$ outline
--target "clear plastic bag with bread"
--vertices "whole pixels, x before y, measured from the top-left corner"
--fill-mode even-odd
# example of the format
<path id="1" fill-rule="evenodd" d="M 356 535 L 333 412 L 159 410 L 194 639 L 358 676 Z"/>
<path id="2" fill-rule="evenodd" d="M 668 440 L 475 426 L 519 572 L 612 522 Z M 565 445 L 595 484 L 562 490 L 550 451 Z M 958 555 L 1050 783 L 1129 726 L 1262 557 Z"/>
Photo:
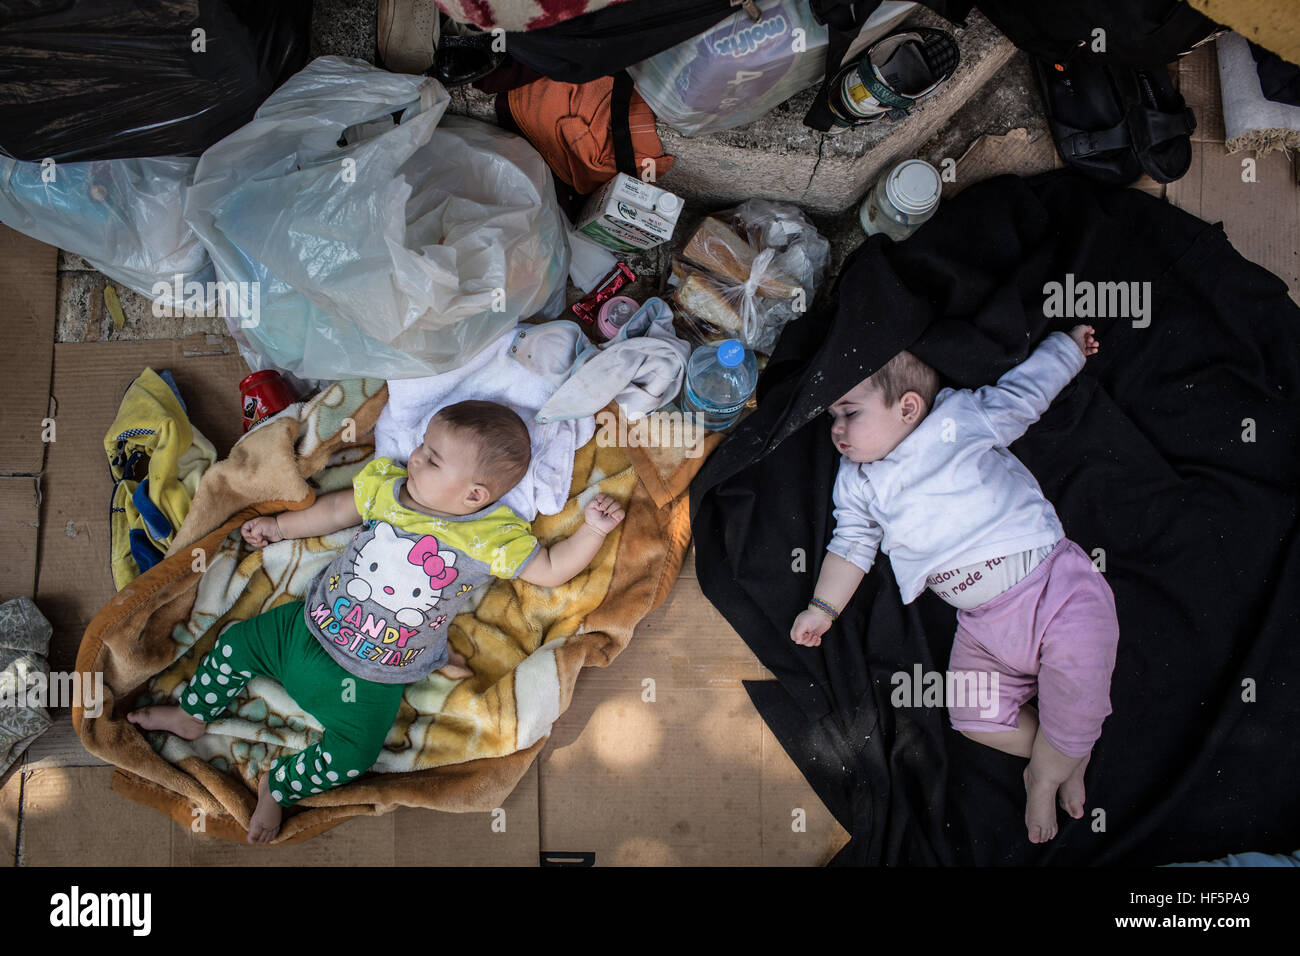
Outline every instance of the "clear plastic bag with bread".
<path id="1" fill-rule="evenodd" d="M 714 214 L 703 220 L 673 259 L 669 282 L 676 329 L 697 346 L 733 337 L 755 352 L 770 355 L 785 325 L 807 311 L 826 272 L 831 247 L 797 206 L 764 200 L 749 200 L 737 207 Z"/>

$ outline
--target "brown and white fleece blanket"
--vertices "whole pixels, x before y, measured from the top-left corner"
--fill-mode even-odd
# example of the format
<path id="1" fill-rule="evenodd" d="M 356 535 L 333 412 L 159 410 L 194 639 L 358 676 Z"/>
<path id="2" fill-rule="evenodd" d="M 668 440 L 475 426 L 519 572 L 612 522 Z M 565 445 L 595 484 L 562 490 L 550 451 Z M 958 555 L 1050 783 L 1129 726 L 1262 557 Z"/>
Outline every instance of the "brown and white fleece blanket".
<path id="1" fill-rule="evenodd" d="M 301 597 L 311 579 L 350 540 L 351 530 L 252 550 L 243 543 L 238 527 L 251 516 L 305 508 L 321 493 L 345 487 L 374 452 L 370 434 L 388 395 L 383 381 L 357 380 L 337 384 L 253 430 L 207 472 L 168 557 L 123 589 L 90 623 L 78 653 L 77 670 L 104 674 L 105 705 L 99 718 L 74 708 L 74 726 L 89 751 L 117 766 L 112 789 L 189 825 L 196 807 L 205 810 L 207 833 L 244 841 L 260 770 L 279 755 L 307 746 L 322 730 L 272 679 L 254 678 L 229 715 L 192 743 L 162 732 L 144 733 L 124 719 L 131 708 L 172 700 L 225 626 Z M 448 637 L 476 674 L 455 682 L 436 674 L 408 686 L 394 726 L 372 771 L 341 788 L 304 799 L 286 818 L 276 843 L 299 842 L 356 815 L 378 815 L 402 806 L 477 813 L 499 807 L 540 752 L 556 718 L 566 710 L 582 667 L 608 665 L 630 641 L 636 624 L 668 596 L 690 542 L 688 482 L 721 436 L 711 435 L 700 446 L 642 447 L 667 435 L 667 428 L 627 438 L 626 423 L 600 432 L 576 453 L 567 506 L 557 514 L 537 517 L 532 529 L 544 546 L 568 536 L 582 523 L 582 507 L 600 490 L 618 499 L 628 514 L 587 569 L 562 587 L 542 588 L 516 580 L 495 580 L 473 609 L 454 618 Z"/>

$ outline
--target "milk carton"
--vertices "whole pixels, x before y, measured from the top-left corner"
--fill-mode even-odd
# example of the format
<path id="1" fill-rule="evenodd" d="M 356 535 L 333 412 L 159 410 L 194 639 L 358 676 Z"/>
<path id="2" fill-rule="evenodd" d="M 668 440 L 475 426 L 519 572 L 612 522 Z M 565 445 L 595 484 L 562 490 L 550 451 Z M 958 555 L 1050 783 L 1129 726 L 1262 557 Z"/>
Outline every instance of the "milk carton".
<path id="1" fill-rule="evenodd" d="M 620 172 L 592 196 L 584 207 L 576 225 L 576 231 L 592 241 L 621 254 L 655 247 L 671 238 L 683 204 L 678 196 Z"/>

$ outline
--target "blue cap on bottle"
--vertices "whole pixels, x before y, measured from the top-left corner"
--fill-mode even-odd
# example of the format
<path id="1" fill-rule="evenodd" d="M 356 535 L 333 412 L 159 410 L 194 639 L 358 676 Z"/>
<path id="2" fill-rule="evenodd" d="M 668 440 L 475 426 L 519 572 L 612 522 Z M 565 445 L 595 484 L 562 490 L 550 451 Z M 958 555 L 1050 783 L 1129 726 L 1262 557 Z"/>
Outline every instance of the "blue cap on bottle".
<path id="1" fill-rule="evenodd" d="M 745 355 L 745 348 L 738 340 L 728 339 L 719 343 L 717 350 L 718 359 L 721 365 L 728 368 L 736 367 L 744 361 Z"/>

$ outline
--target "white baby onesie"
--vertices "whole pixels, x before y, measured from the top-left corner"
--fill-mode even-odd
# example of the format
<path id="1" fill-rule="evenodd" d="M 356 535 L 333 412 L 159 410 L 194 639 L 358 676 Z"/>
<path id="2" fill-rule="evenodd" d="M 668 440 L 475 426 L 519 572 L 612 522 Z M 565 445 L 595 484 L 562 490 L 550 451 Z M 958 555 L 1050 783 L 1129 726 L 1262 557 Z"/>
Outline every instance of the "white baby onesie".
<path id="1" fill-rule="evenodd" d="M 827 549 L 866 571 L 871 568 L 880 550 L 889 556 L 904 603 L 912 602 L 926 587 L 931 574 L 1054 545 L 1065 535 L 1059 520 L 1031 473 L 1007 448 L 1032 425 L 1083 366 L 1086 358 L 1070 337 L 1058 331 L 1048 336 L 1026 360 L 1003 375 L 996 384 L 973 390 L 941 389 L 928 416 L 886 457 L 876 462 L 856 463 L 842 458 L 833 493 L 835 530 Z"/>

